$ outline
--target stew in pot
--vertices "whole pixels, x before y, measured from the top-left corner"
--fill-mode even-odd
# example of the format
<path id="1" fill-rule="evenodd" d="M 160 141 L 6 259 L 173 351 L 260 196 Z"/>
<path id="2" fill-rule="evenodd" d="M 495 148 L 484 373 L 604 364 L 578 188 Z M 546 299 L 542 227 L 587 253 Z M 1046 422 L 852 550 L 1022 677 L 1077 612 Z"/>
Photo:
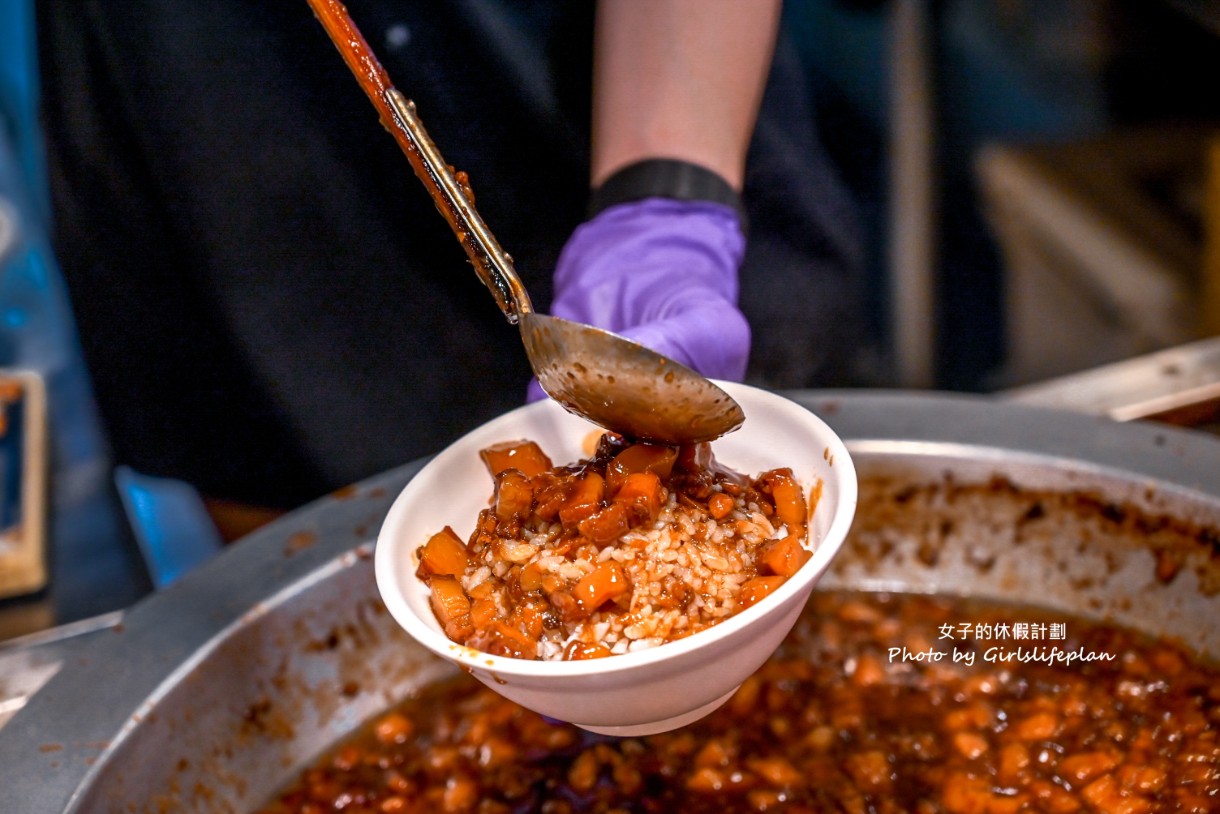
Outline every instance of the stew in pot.
<path id="1" fill-rule="evenodd" d="M 1152 640 L 1129 630 L 1023 607 L 933 596 L 819 591 L 781 649 L 719 711 L 685 728 L 649 737 L 613 739 L 544 720 L 463 675 L 435 685 L 379 717 L 310 767 L 260 814 L 343 812 L 474 812 L 478 814 L 601 812 L 849 812 L 853 814 L 1016 814 L 1020 812 L 1200 812 L 1220 810 L 1220 667 L 1202 663 L 1171 642 Z"/>

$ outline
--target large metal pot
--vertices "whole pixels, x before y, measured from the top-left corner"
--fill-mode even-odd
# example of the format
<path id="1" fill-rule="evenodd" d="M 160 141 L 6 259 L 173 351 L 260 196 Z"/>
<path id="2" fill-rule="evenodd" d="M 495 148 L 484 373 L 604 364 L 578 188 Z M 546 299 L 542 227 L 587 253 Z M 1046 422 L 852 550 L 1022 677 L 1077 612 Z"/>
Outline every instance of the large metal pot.
<path id="1" fill-rule="evenodd" d="M 100 634 L 70 654 L 59 672 L 0 733 L 0 808 L 32 814 L 48 812 L 250 811 L 290 777 L 299 766 L 365 719 L 447 670 L 399 631 L 377 600 L 369 554 L 379 523 L 393 497 L 420 466 L 413 463 L 314 504 L 253 535 L 179 583 L 135 606 L 113 631 Z M 907 394 L 809 392 L 792 395 L 825 418 L 847 441 L 862 477 L 861 502 L 851 540 L 824 581 L 825 586 L 937 591 L 1013 598 L 1093 616 L 1110 617 L 1154 633 L 1178 636 L 1213 658 L 1220 653 L 1220 439 L 1153 425 L 1136 425 L 973 398 Z"/>

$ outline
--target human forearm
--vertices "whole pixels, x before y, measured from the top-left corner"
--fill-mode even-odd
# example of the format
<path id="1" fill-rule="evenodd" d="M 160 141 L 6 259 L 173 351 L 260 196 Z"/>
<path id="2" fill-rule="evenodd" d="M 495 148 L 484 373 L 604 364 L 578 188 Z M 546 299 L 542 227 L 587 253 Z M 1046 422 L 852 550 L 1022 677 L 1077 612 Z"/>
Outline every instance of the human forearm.
<path id="1" fill-rule="evenodd" d="M 654 157 L 677 158 L 697 163 L 723 176 L 734 188 L 741 189 L 746 154 L 772 56 L 780 6 L 779 0 L 600 0 L 598 11 L 595 60 L 591 181 L 595 187 L 616 170 L 641 159 Z"/>

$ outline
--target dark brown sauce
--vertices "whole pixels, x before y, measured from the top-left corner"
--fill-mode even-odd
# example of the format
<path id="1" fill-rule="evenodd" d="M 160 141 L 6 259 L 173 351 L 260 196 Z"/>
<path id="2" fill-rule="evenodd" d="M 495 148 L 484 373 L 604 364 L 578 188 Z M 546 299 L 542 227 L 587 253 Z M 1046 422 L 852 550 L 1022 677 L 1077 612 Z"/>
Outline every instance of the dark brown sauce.
<path id="1" fill-rule="evenodd" d="M 824 592 L 815 594 L 801 621 L 774 657 L 720 710 L 687 728 L 645 738 L 609 739 L 550 722 L 515 705 L 466 676 L 429 686 L 322 757 L 261 814 L 296 812 L 584 812 L 906 812 L 1157 812 L 1216 811 L 1220 801 L 1220 669 L 1201 663 L 1172 643 L 1149 639 L 1128 630 L 1028 608 L 935 597 Z M 1071 664 L 1049 662 L 1051 651 L 1081 654 Z M 1040 632 L 1037 638 L 1013 638 L 1017 625 Z"/>

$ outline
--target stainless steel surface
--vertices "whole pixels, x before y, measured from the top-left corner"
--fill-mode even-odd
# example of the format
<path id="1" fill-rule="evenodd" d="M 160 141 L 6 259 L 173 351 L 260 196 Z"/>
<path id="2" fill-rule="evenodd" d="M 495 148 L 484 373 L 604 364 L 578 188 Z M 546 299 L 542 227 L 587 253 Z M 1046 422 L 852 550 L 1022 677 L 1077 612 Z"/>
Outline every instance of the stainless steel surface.
<path id="1" fill-rule="evenodd" d="M 15 249 L 17 242 L 17 211 L 11 202 L 4 198 L 0 198 L 0 264 L 4 263 L 8 258 L 9 253 Z"/>
<path id="2" fill-rule="evenodd" d="M 0 783 L 5 811 L 121 811 L 124 805 L 107 802 L 126 794 L 138 811 L 184 810 L 163 802 L 173 783 L 217 796 L 212 800 L 195 799 L 192 805 L 203 811 L 241 811 L 276 783 L 286 768 L 408 689 L 434 668 L 390 619 L 376 597 L 370 557 L 372 542 L 391 500 L 419 467 L 415 463 L 307 507 L 254 534 L 169 588 L 134 606 L 108 634 L 85 641 L 65 654 L 57 673 L 0 732 Z"/>
<path id="3" fill-rule="evenodd" d="M 376 596 L 368 550 L 390 501 L 416 469 L 413 465 L 370 480 L 344 495 L 326 499 L 260 531 L 168 589 L 133 607 L 113 634 L 85 643 L 0 733 L 0 781 L 6 807 L 29 814 L 48 812 L 250 811 L 310 756 L 442 670 L 391 623 Z M 1220 615 L 1220 569 L 1214 554 L 1220 534 L 1220 440 L 1191 431 L 1045 410 L 968 397 L 847 392 L 791 394 L 826 420 L 849 444 L 864 487 L 856 529 L 825 584 L 989 594 L 1121 619 L 1148 631 L 1174 633 L 1214 656 L 1220 656 L 1220 627 L 1199 622 Z"/>
<path id="4" fill-rule="evenodd" d="M 1190 425 L 1216 419 L 1220 414 L 1220 337 L 1214 337 L 1138 357 L 1006 391 L 1003 395 L 1010 400 L 1030 405 L 1072 410 L 1106 416 L 1121 421 L 1152 418 Z"/>
<path id="5" fill-rule="evenodd" d="M 408 159 L 411 166 L 462 245 L 479 276 L 510 323 L 518 325 L 529 362 L 542 388 L 566 409 L 608 429 L 645 440 L 676 444 L 711 440 L 739 427 L 744 419 L 741 409 L 725 392 L 697 372 L 614 333 L 536 312 L 509 255 L 503 250 L 476 209 L 468 178 L 448 164 L 427 132 L 413 103 L 392 85 L 389 77 L 339 0 L 310 0 L 311 6 Z"/>
<path id="6" fill-rule="evenodd" d="M 71 653 L 89 638 L 112 630 L 121 622 L 122 611 L 86 619 L 0 642 L 0 729 L 57 673 Z"/>

